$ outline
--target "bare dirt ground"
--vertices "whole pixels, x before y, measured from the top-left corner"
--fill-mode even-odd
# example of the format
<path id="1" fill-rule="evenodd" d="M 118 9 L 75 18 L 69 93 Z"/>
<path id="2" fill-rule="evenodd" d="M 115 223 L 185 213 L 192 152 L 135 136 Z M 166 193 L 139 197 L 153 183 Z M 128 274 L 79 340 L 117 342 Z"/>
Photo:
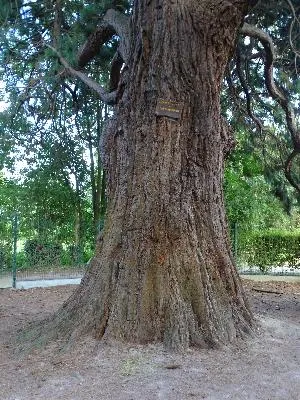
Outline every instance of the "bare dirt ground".
<path id="1" fill-rule="evenodd" d="M 239 342 L 217 350 L 201 350 L 191 349 L 184 354 L 174 354 L 166 352 L 160 345 L 138 346 L 117 343 L 113 345 L 95 341 L 90 338 L 85 338 L 73 348 L 62 348 L 59 352 L 56 344 L 43 349 L 34 350 L 25 356 L 15 352 L 11 340 L 19 328 L 30 321 L 45 317 L 54 311 L 74 290 L 72 286 L 38 289 L 21 290 L 5 289 L 0 290 L 0 400 L 154 400 L 158 399 L 171 400 L 205 399 L 214 400 L 232 399 L 247 400 L 300 400 L 300 283 L 268 282 L 256 282 L 245 280 L 245 286 L 260 326 L 258 335 L 246 342 Z"/>

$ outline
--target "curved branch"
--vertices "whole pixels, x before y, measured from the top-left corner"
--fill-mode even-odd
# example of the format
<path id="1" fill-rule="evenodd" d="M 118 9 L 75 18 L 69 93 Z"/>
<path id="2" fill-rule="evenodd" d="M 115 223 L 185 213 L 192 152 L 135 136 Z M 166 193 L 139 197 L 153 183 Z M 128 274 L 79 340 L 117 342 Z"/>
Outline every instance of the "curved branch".
<path id="1" fill-rule="evenodd" d="M 64 87 L 68 90 L 72 97 L 73 103 L 73 107 L 74 105 L 77 109 L 78 107 L 78 99 L 76 93 L 76 91 L 71 88 L 66 82 L 64 82 L 62 83 L 63 87 Z"/>
<path id="2" fill-rule="evenodd" d="M 247 114 L 247 110 L 244 107 L 239 96 L 235 87 L 231 76 L 231 72 L 229 66 L 227 66 L 227 70 L 225 78 L 228 86 L 229 92 L 230 97 L 234 103 L 234 104 L 239 111 L 243 114 Z"/>
<path id="3" fill-rule="evenodd" d="M 241 54 L 239 49 L 237 47 L 237 53 L 236 51 L 237 56 L 236 61 L 237 74 L 244 92 L 246 97 L 247 111 L 248 114 L 257 126 L 259 130 L 259 133 L 262 134 L 263 129 L 263 125 L 260 119 L 254 115 L 253 111 L 252 110 L 251 99 L 251 95 L 248 89 L 247 81 L 246 80 L 242 71 L 241 64 Z"/>
<path id="4" fill-rule="evenodd" d="M 106 21 L 115 31 L 115 32 L 120 38 L 119 52 L 125 63 L 127 63 L 128 59 L 130 40 L 130 17 L 120 12 L 113 9 L 109 9 L 106 13 L 104 17 L 104 21 Z"/>
<path id="5" fill-rule="evenodd" d="M 106 22 L 102 21 L 95 31 L 89 36 L 87 40 L 84 44 L 80 49 L 77 58 L 77 63 L 79 68 L 82 68 L 86 66 L 99 52 L 100 47 L 111 39 L 115 32 L 113 28 Z"/>
<path id="6" fill-rule="evenodd" d="M 128 60 L 129 44 L 130 18 L 126 15 L 118 11 L 111 9 L 109 9 L 104 16 L 100 24 L 97 28 L 89 37 L 85 43 L 80 50 L 78 56 L 78 67 L 82 68 L 99 53 L 99 50 L 102 45 L 110 40 L 115 34 L 120 37 L 119 52 L 125 63 Z"/>
<path id="7" fill-rule="evenodd" d="M 101 100 L 105 103 L 110 105 L 114 105 L 116 103 L 117 93 L 116 91 L 112 92 L 108 92 L 100 85 L 95 81 L 82 72 L 77 70 L 70 66 L 68 62 L 63 58 L 57 50 L 50 45 L 46 44 L 45 45 L 49 48 L 56 54 L 59 59 L 61 63 L 70 74 L 78 78 L 98 94 Z"/>
<path id="8" fill-rule="evenodd" d="M 289 182 L 297 191 L 300 195 L 300 184 L 297 183 L 292 176 L 292 171 L 291 171 L 294 160 L 296 156 L 300 154 L 300 151 L 295 149 L 294 149 L 287 159 L 284 166 L 284 170 L 286 178 Z"/>
<path id="9" fill-rule="evenodd" d="M 273 66 L 275 55 L 275 50 L 272 39 L 267 33 L 256 27 L 246 23 L 241 27 L 241 32 L 246 35 L 257 38 L 262 44 L 264 48 L 266 55 L 264 70 L 264 76 L 267 89 L 272 98 L 281 106 L 285 113 L 286 117 L 287 125 L 293 141 L 294 148 L 300 151 L 300 133 L 298 129 L 296 124 L 294 110 L 284 92 L 278 88 L 275 82 L 273 74 Z"/>

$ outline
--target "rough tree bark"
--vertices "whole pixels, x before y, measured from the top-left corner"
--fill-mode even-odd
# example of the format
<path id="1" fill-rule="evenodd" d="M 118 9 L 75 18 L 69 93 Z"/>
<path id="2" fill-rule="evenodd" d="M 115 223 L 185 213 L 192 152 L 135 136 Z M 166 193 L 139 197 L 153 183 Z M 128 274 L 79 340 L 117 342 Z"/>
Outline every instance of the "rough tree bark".
<path id="1" fill-rule="evenodd" d="M 135 2 L 131 28 L 131 43 L 127 63 L 121 73 L 126 84 L 119 98 L 114 118 L 107 124 L 104 142 L 104 161 L 108 176 L 108 210 L 103 237 L 99 238 L 98 248 L 89 270 L 78 288 L 57 314 L 49 320 L 44 331 L 47 336 L 77 336 L 91 331 L 95 336 L 142 343 L 162 341 L 170 348 L 179 349 L 192 345 L 204 347 L 229 342 L 252 331 L 254 324 L 234 263 L 230 248 L 222 191 L 224 159 L 232 144 L 231 135 L 220 114 L 220 91 L 226 65 L 233 51 L 238 30 L 249 5 L 249 1 L 239 0 L 228 1 L 220 0 L 140 0 Z M 176 110 L 173 118 L 156 113 L 158 99 L 179 103 L 165 106 Z"/>

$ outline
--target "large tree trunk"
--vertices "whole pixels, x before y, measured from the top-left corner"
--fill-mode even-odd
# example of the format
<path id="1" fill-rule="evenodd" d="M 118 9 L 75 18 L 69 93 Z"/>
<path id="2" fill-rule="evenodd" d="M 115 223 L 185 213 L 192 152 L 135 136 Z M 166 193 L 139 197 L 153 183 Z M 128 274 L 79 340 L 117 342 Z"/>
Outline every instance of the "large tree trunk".
<path id="1" fill-rule="evenodd" d="M 96 255 L 79 288 L 50 323 L 56 332 L 77 335 L 91 330 L 99 338 L 106 337 L 142 343 L 162 341 L 170 348 L 184 348 L 190 345 L 207 346 L 228 342 L 252 330 L 252 315 L 248 307 L 239 278 L 235 269 L 229 243 L 222 191 L 224 160 L 231 138 L 220 114 L 220 91 L 225 68 L 234 46 L 238 28 L 246 11 L 246 1 L 196 0 L 151 1 L 141 0 L 135 2 L 132 29 L 132 45 L 129 64 L 122 74 L 128 74 L 129 80 L 117 108 L 115 116 L 106 129 L 105 162 L 108 174 L 108 188 L 109 202 L 104 235 L 99 241 Z M 174 118 L 156 114 L 158 99 L 175 101 L 181 104 Z"/>

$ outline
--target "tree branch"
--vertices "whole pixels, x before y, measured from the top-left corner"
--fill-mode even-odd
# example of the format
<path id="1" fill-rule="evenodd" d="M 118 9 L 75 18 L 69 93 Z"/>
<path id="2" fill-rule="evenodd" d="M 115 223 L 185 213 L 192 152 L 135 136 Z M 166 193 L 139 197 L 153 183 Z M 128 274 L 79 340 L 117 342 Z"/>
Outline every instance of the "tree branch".
<path id="1" fill-rule="evenodd" d="M 75 90 L 71 90 L 73 89 L 65 82 L 62 83 L 63 87 L 64 87 L 68 90 L 72 97 L 73 102 L 73 106 L 74 108 L 78 109 L 78 99 L 76 93 L 76 88 Z"/>
<path id="2" fill-rule="evenodd" d="M 61 34 L 62 14 L 62 7 L 61 0 L 56 0 L 54 8 L 55 13 L 54 17 L 53 34 L 53 45 L 55 48 L 59 48 L 60 46 Z"/>
<path id="3" fill-rule="evenodd" d="M 56 54 L 59 59 L 61 63 L 70 74 L 78 78 L 98 94 L 101 100 L 105 103 L 110 105 L 114 105 L 116 102 L 116 97 L 117 93 L 116 91 L 112 92 L 108 92 L 100 85 L 95 81 L 82 72 L 77 70 L 70 66 L 68 62 L 63 58 L 57 50 L 50 45 L 46 44 L 45 45 L 49 48 Z"/>
<path id="4" fill-rule="evenodd" d="M 85 43 L 80 50 L 78 56 L 78 67 L 82 68 L 99 53 L 99 48 L 105 43 L 111 39 L 116 33 L 120 38 L 120 42 L 118 50 L 124 62 L 128 61 L 129 45 L 130 18 L 124 14 L 118 11 L 111 9 L 109 9 L 104 16 L 100 24 L 97 28 L 89 37 Z"/>
<path id="5" fill-rule="evenodd" d="M 130 17 L 120 12 L 113 9 L 109 9 L 106 13 L 104 17 L 104 21 L 106 21 L 115 31 L 115 32 L 120 38 L 119 52 L 125 63 L 127 63 L 128 59 L 130 42 Z"/>
<path id="6" fill-rule="evenodd" d="M 247 111 L 248 114 L 253 121 L 257 126 L 260 134 L 262 134 L 263 129 L 263 125 L 261 120 L 257 117 L 254 114 L 252 110 L 251 99 L 251 95 L 248 89 L 248 87 L 246 79 L 242 71 L 241 64 L 241 54 L 239 48 L 237 48 L 237 50 L 236 55 L 237 53 L 236 62 L 237 74 L 244 92 L 246 97 Z"/>
<path id="7" fill-rule="evenodd" d="M 106 22 L 102 21 L 95 31 L 90 35 L 85 43 L 79 51 L 77 63 L 79 68 L 85 67 L 99 52 L 100 47 L 111 39 L 115 32 L 113 28 Z"/>
<path id="8" fill-rule="evenodd" d="M 287 124 L 289 130 L 293 141 L 294 147 L 300 150 L 300 132 L 299 132 L 296 124 L 294 110 L 286 96 L 284 92 L 278 88 L 275 82 L 273 74 L 273 66 L 275 55 L 275 51 L 272 39 L 269 35 L 260 29 L 254 26 L 245 23 L 241 28 L 241 32 L 246 35 L 257 38 L 262 44 L 264 48 L 266 55 L 264 70 L 264 75 L 266 86 L 270 95 L 283 109 L 285 111 Z"/>
<path id="9" fill-rule="evenodd" d="M 291 172 L 293 162 L 296 157 L 296 156 L 300 154 L 300 151 L 296 149 L 294 149 L 287 159 L 284 166 L 284 170 L 286 178 L 289 182 L 297 191 L 300 195 L 300 184 L 297 183 L 292 176 L 292 170 Z"/>
<path id="10" fill-rule="evenodd" d="M 272 98 L 281 106 L 285 113 L 286 117 L 287 126 L 290 133 L 293 145 L 293 151 L 288 158 L 285 165 L 285 173 L 286 177 L 293 187 L 300 193 L 300 187 L 294 180 L 291 173 L 292 164 L 297 154 L 300 154 L 300 131 L 297 126 L 295 116 L 294 110 L 285 93 L 276 86 L 273 74 L 273 67 L 275 55 L 275 50 L 272 39 L 267 33 L 256 27 L 246 23 L 241 27 L 241 32 L 246 35 L 258 39 L 263 45 L 266 55 L 264 67 L 264 76 L 267 89 Z"/>
<path id="11" fill-rule="evenodd" d="M 229 93 L 229 95 L 233 102 L 236 107 L 235 109 L 239 110 L 240 114 L 248 114 L 247 111 L 243 105 L 241 101 L 241 99 L 238 94 L 235 86 L 234 85 L 229 66 L 227 68 L 226 76 L 225 76 L 228 87 Z"/>

